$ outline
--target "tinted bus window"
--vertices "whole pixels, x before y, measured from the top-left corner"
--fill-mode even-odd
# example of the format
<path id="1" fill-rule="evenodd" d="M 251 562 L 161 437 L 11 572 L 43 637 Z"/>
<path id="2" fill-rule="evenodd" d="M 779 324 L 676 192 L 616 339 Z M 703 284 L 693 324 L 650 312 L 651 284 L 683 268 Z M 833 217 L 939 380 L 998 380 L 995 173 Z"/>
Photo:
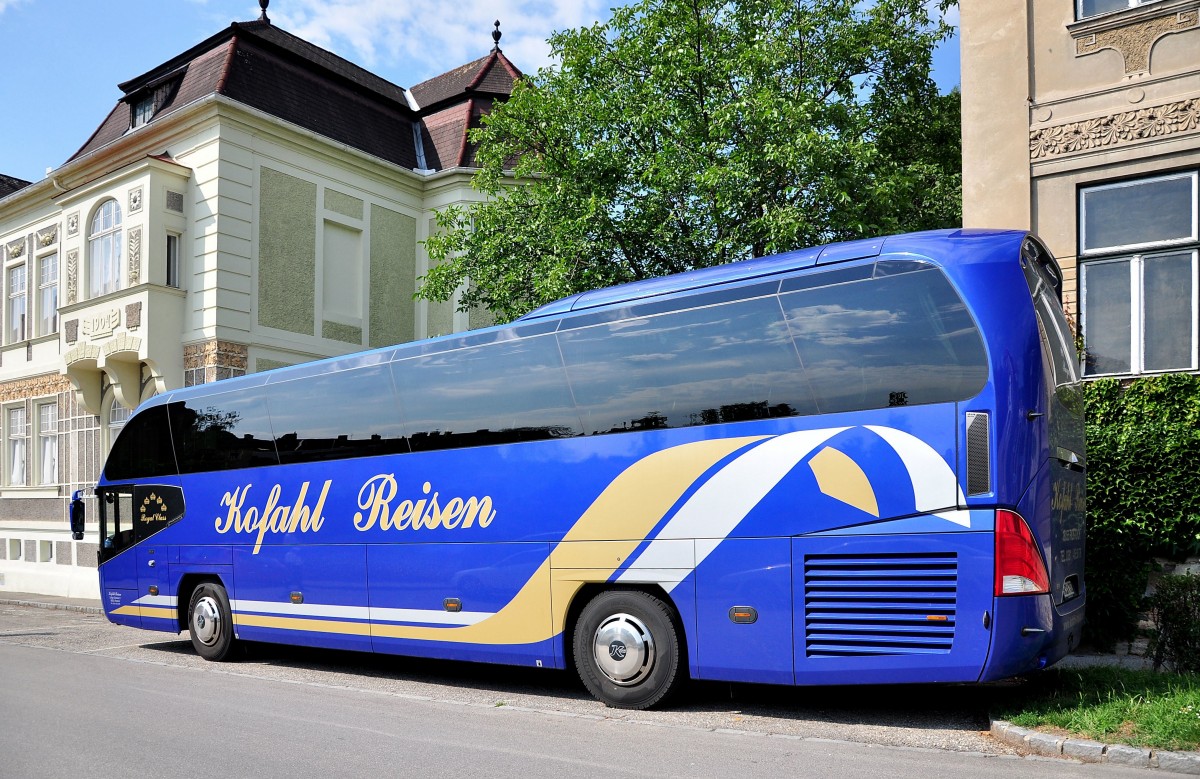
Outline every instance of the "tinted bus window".
<path id="1" fill-rule="evenodd" d="M 812 413 L 815 409 L 776 298 L 774 296 L 560 331 L 559 338 L 572 388 L 588 434 L 712 424 Z"/>
<path id="2" fill-rule="evenodd" d="M 499 444 L 580 435 L 580 427 L 553 334 L 471 347 L 393 362 L 393 376 L 400 398 L 405 430 L 413 451 Z"/>
<path id="3" fill-rule="evenodd" d="M 113 446 L 105 467 L 105 478 L 113 481 L 178 474 L 170 436 L 167 407 L 159 404 L 133 416 L 123 428 Z"/>
<path id="4" fill-rule="evenodd" d="M 791 292 L 780 296 L 795 342 L 822 413 L 965 400 L 981 391 L 987 379 L 987 363 L 982 339 L 962 300 L 939 269 L 929 269 Z"/>
<path id="5" fill-rule="evenodd" d="M 344 371 L 281 383 L 268 384 L 264 389 L 280 463 L 308 462 L 408 452 L 389 369 L 385 365 Z"/>
<path id="6" fill-rule="evenodd" d="M 279 464 L 265 402 L 261 397 L 238 392 L 228 393 L 168 404 L 180 473 L 226 470 Z"/>

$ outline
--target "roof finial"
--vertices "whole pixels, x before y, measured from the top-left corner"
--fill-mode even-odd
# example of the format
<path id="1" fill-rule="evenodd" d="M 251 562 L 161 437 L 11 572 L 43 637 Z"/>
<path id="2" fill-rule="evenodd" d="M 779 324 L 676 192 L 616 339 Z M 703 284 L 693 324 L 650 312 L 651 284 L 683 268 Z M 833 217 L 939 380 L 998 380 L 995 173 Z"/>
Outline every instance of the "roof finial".
<path id="1" fill-rule="evenodd" d="M 502 34 L 499 29 L 501 21 L 497 20 L 493 23 L 495 28 L 491 34 L 494 42 L 493 51 L 500 51 L 499 44 Z"/>
<path id="2" fill-rule="evenodd" d="M 267 14 L 267 9 L 270 0 L 259 0 L 259 4 L 261 9 L 261 13 L 259 21 L 270 23 L 270 20 Z"/>

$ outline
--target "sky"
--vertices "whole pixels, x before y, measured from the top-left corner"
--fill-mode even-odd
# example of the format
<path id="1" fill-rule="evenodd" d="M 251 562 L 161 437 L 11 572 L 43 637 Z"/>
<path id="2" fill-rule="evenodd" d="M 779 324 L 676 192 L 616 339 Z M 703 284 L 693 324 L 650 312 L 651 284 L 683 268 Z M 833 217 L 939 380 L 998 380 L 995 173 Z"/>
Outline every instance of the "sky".
<path id="1" fill-rule="evenodd" d="M 0 0 L 0 102 L 4 116 L 0 123 L 0 173 L 35 182 L 45 178 L 47 168 L 57 168 L 86 142 L 122 94 L 116 85 L 140 75 L 225 28 L 232 22 L 255 20 L 260 12 L 258 0 Z M 361 66 L 402 87 L 409 87 L 486 54 L 492 47 L 492 21 L 501 20 L 501 49 L 523 72 L 532 73 L 551 62 L 546 38 L 555 31 L 607 20 L 610 8 L 621 0 L 429 0 L 274 0 L 267 9 L 272 23 Z M 960 83 L 957 36 L 935 51 L 934 76 L 943 92 Z M 957 10 L 947 20 L 957 23 Z"/>

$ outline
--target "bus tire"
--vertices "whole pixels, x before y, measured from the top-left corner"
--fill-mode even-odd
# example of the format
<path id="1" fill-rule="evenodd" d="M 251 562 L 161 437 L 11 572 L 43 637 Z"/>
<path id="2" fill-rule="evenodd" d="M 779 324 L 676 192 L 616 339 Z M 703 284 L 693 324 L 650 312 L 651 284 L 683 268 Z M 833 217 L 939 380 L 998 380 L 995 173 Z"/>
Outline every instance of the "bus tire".
<path id="1" fill-rule="evenodd" d="M 576 668 L 584 684 L 591 694 L 610 708 L 646 709 L 666 701 L 683 682 L 681 644 L 672 608 L 657 597 L 638 591 L 615 590 L 600 593 L 584 607 L 576 624 L 573 639 L 573 654 Z"/>
<path id="2" fill-rule="evenodd" d="M 191 597 L 188 612 L 188 623 L 191 640 L 196 652 L 205 659 L 211 661 L 221 661 L 227 657 L 233 644 L 233 624 L 230 606 L 225 589 L 218 583 L 203 583 L 196 587 Z"/>

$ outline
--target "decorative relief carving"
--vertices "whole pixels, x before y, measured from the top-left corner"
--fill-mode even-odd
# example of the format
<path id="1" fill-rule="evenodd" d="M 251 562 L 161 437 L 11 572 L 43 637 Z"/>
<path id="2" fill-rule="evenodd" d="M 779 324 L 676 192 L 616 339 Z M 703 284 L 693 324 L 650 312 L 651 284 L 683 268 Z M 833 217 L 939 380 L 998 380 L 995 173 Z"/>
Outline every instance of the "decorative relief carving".
<path id="1" fill-rule="evenodd" d="M 23 238 L 11 242 L 6 245 L 6 253 L 7 259 L 12 260 L 18 259 L 24 255 L 26 248 L 26 242 Z"/>
<path id="2" fill-rule="evenodd" d="M 84 337 L 92 339 L 109 336 L 121 325 L 121 314 L 120 309 L 114 307 L 104 312 L 82 317 L 81 331 Z"/>
<path id="3" fill-rule="evenodd" d="M 68 305 L 73 304 L 77 301 L 78 285 L 78 266 L 79 250 L 69 250 L 66 256 L 67 275 L 66 288 L 66 302 Z"/>
<path id="4" fill-rule="evenodd" d="M 69 380 L 66 376 L 56 373 L 8 382 L 0 384 L 0 402 L 6 403 L 30 398 L 50 395 L 68 391 L 71 387 Z"/>
<path id="5" fill-rule="evenodd" d="M 142 227 L 134 227 L 129 229 L 129 262 L 128 266 L 129 284 L 134 285 L 138 284 L 140 277 L 141 255 L 141 243 Z"/>
<path id="6" fill-rule="evenodd" d="M 142 207 L 143 193 L 143 189 L 139 187 L 129 191 L 128 205 L 129 204 L 128 213 L 134 213 L 140 211 Z"/>
<path id="7" fill-rule="evenodd" d="M 1039 159 L 1062 154 L 1109 147 L 1123 143 L 1170 135 L 1200 128 L 1200 97 L 1188 100 L 1156 106 L 1060 125 L 1035 129 L 1030 132 L 1030 159 Z"/>
<path id="8" fill-rule="evenodd" d="M 248 346 L 232 342 L 213 340 L 200 343 L 185 345 L 184 350 L 184 369 L 190 369 L 221 366 L 245 370 L 248 363 Z"/>
<path id="9" fill-rule="evenodd" d="M 79 222 L 79 212 L 74 212 L 67 216 L 66 224 L 67 226 L 67 236 L 73 236 L 78 234 Z"/>
<path id="10" fill-rule="evenodd" d="M 64 321 L 64 327 L 65 341 L 68 343 L 74 343 L 78 341 L 79 323 L 80 322 L 76 319 Z"/>
<path id="11" fill-rule="evenodd" d="M 126 327 L 132 331 L 140 327 L 142 311 L 142 303 L 139 301 L 126 305 L 125 310 L 125 317 Z"/>
<path id="12" fill-rule="evenodd" d="M 42 248 L 48 247 L 56 242 L 58 237 L 58 226 L 56 225 L 40 231 L 36 232 L 36 239 L 39 247 Z"/>
<path id="13" fill-rule="evenodd" d="M 1075 36 L 1076 56 L 1085 56 L 1104 49 L 1114 49 L 1122 56 L 1126 76 L 1149 72 L 1150 57 L 1153 47 L 1160 38 L 1200 26 L 1200 8 L 1171 13 L 1167 15 L 1133 22 L 1125 26 Z"/>

